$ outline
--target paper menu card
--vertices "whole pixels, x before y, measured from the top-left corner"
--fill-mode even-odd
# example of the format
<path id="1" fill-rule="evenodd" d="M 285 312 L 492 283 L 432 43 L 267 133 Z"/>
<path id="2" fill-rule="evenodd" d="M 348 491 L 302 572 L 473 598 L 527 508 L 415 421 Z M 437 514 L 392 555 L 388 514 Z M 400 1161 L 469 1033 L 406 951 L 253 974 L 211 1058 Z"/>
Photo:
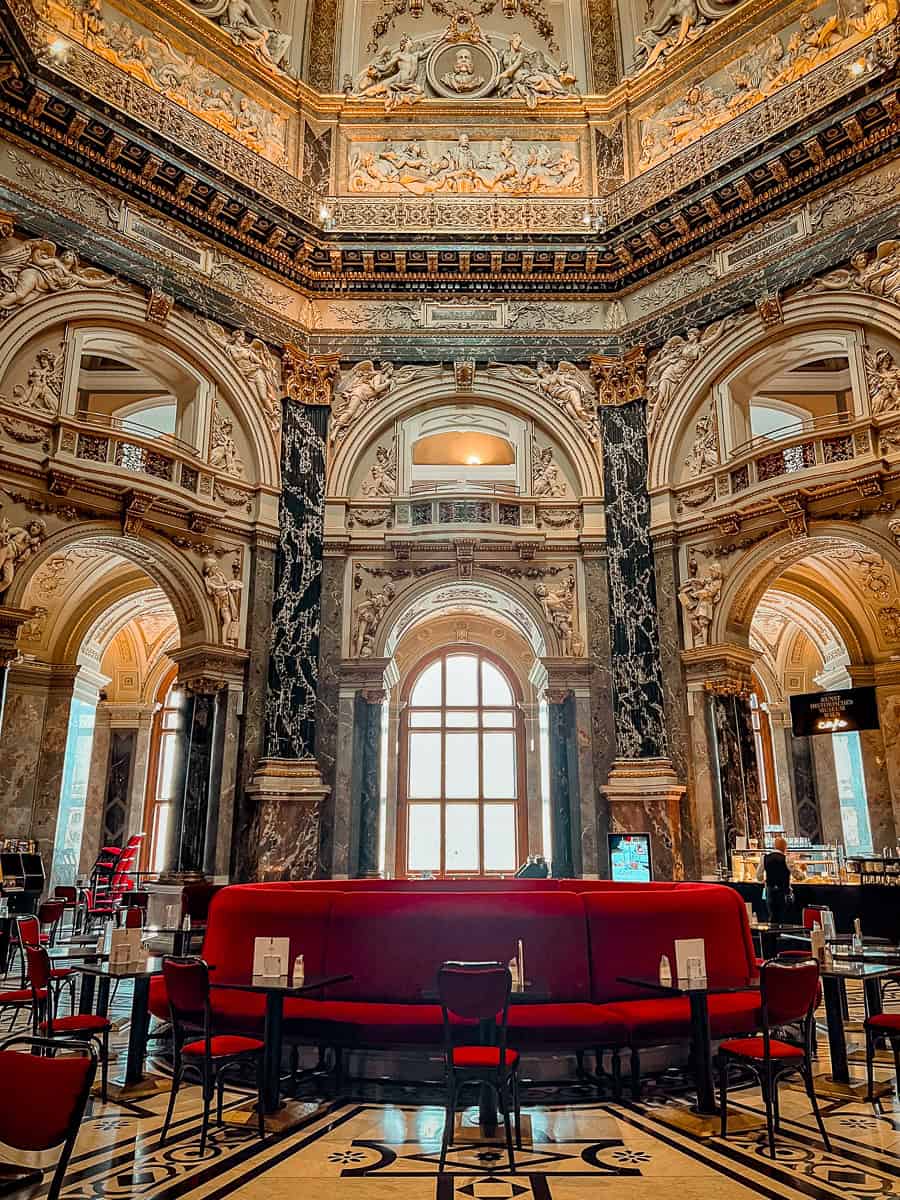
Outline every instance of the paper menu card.
<path id="1" fill-rule="evenodd" d="M 704 938 L 694 939 L 676 939 L 674 943 L 676 962 L 676 975 L 678 982 L 682 986 L 690 980 L 698 983 L 705 982 L 707 975 Z M 699 960 L 699 970 L 695 964 L 693 974 L 689 968 L 691 960 Z"/>
<path id="2" fill-rule="evenodd" d="M 145 958 L 142 942 L 142 929 L 111 929 L 109 937 L 109 965 L 112 970 L 132 967 L 141 963 Z"/>
<path id="3" fill-rule="evenodd" d="M 290 941 L 288 937 L 256 937 L 254 942 L 253 975 L 268 978 L 278 978 L 287 976 L 289 969 Z"/>

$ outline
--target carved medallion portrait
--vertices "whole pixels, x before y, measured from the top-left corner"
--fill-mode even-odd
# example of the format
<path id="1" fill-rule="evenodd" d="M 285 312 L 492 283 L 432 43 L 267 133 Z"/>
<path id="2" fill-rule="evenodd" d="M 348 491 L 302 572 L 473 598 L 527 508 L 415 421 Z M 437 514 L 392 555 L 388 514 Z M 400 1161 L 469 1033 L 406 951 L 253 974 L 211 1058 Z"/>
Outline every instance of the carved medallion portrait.
<path id="1" fill-rule="evenodd" d="M 475 42 L 458 42 L 440 41 L 435 46 L 427 58 L 426 71 L 428 81 L 437 94 L 450 98 L 480 98 L 490 93 L 495 86 L 499 69 L 497 56 L 487 41 Z"/>

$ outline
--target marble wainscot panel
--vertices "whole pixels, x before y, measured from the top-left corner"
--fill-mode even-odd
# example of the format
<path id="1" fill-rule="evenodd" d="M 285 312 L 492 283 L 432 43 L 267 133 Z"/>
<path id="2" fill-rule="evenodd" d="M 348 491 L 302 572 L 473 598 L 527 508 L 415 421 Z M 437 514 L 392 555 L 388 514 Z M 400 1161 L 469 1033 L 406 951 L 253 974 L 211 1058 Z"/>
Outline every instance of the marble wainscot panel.
<path id="1" fill-rule="evenodd" d="M 315 754 L 325 490 L 325 463 L 329 410 L 325 405 L 305 405 L 284 400 L 281 461 L 282 491 L 279 507 L 279 534 L 274 579 L 265 732 L 265 755 L 248 790 L 259 799 L 258 873 L 261 879 L 314 877 L 319 865 L 319 809 L 329 789 L 323 785 Z"/>
<path id="2" fill-rule="evenodd" d="M 461 132 L 452 138 L 422 136 L 419 131 L 411 131 L 408 138 L 353 140 L 347 148 L 346 189 L 350 194 L 432 195 L 437 194 L 490 194 L 563 196 L 585 194 L 585 174 L 582 169 L 582 151 L 580 134 L 538 140 L 506 136 L 485 136 Z"/>
<path id="3" fill-rule="evenodd" d="M 288 125 L 284 115 L 241 91 L 206 66 L 193 52 L 179 48 L 175 31 L 161 25 L 151 30 L 103 0 L 86 0 L 78 5 L 49 0 L 43 5 L 41 28 L 50 49 L 50 57 L 65 69 L 65 51 L 58 48 L 63 34 L 153 91 L 164 94 L 171 101 L 277 165 L 287 165 Z"/>

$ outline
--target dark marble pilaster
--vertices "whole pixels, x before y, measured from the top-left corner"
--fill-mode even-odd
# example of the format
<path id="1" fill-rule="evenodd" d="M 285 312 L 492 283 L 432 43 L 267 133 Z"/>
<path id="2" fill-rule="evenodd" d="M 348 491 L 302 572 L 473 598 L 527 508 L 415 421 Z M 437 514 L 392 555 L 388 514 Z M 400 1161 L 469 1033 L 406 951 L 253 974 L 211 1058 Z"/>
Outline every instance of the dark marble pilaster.
<path id="1" fill-rule="evenodd" d="M 137 738 L 137 728 L 119 728 L 111 729 L 106 764 L 106 782 L 101 839 L 103 845 L 123 846 L 127 838 L 127 819 L 131 794 Z"/>
<path id="2" fill-rule="evenodd" d="M 217 796 L 218 764 L 214 765 L 215 753 L 223 720 L 225 685 L 214 691 L 186 690 L 183 711 L 183 724 L 179 732 L 173 807 L 166 857 L 165 877 L 182 879 L 200 876 L 204 873 L 207 841 L 215 845 L 215 832 L 208 836 L 210 816 L 216 822 L 218 813 Z M 210 812 L 211 796 L 214 812 Z"/>
<path id="3" fill-rule="evenodd" d="M 713 704 L 713 720 L 716 739 L 718 778 L 725 847 L 728 852 L 734 849 L 737 838 L 759 839 L 762 835 L 764 823 L 759 783 L 759 775 L 751 719 L 749 700 L 744 695 L 714 695 Z"/>
<path id="4" fill-rule="evenodd" d="M 608 580 L 605 553 L 592 545 L 585 548 L 583 563 L 587 617 L 588 658 L 593 668 L 590 677 L 591 747 L 593 766 L 591 785 L 595 807 L 594 832 L 599 875 L 607 876 L 609 872 L 607 835 L 610 831 L 609 801 L 599 785 L 609 777 L 616 755 L 616 738 L 611 679 L 611 657 Z"/>
<path id="5" fill-rule="evenodd" d="M 323 785 L 330 790 L 323 800 L 320 812 L 320 862 L 323 875 L 342 874 L 335 845 L 337 816 L 335 811 L 338 791 L 336 768 L 340 722 L 340 701 L 344 596 L 343 597 L 346 560 L 343 549 L 332 552 L 326 550 L 323 561 L 318 675 L 316 756 L 320 767 Z"/>
<path id="6" fill-rule="evenodd" d="M 822 828 L 816 786 L 816 780 L 812 754 L 811 739 L 807 737 L 795 737 L 791 735 L 789 744 L 791 754 L 795 809 L 796 831 L 799 836 L 808 837 L 814 843 L 822 843 Z"/>
<path id="7" fill-rule="evenodd" d="M 381 794 L 380 779 L 380 760 L 382 715 L 385 693 L 375 691 L 363 691 L 356 694 L 354 706 L 352 809 L 354 818 L 351 829 L 351 854 L 352 874 L 357 877 L 373 877 L 379 874 L 379 823 Z"/>
<path id="8" fill-rule="evenodd" d="M 555 878 L 572 878 L 580 873 L 580 854 L 578 850 L 578 816 L 575 808 L 580 791 L 575 704 L 575 696 L 570 692 L 564 695 L 551 691 L 548 695 L 549 722 L 552 871 Z"/>

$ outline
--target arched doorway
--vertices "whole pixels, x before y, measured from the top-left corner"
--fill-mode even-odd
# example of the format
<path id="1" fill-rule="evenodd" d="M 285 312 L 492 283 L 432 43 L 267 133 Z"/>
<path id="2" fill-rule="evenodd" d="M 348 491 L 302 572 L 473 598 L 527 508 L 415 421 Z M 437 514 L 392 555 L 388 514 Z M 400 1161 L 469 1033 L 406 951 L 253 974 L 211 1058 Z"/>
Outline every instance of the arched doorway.
<path id="1" fill-rule="evenodd" d="M 528 843 L 524 777 L 524 730 L 518 690 L 511 672 L 498 658 L 483 648 L 456 644 L 428 654 L 411 673 L 404 693 L 400 732 L 400 776 L 397 848 L 398 874 L 439 876 L 510 875 L 524 857 Z"/>

